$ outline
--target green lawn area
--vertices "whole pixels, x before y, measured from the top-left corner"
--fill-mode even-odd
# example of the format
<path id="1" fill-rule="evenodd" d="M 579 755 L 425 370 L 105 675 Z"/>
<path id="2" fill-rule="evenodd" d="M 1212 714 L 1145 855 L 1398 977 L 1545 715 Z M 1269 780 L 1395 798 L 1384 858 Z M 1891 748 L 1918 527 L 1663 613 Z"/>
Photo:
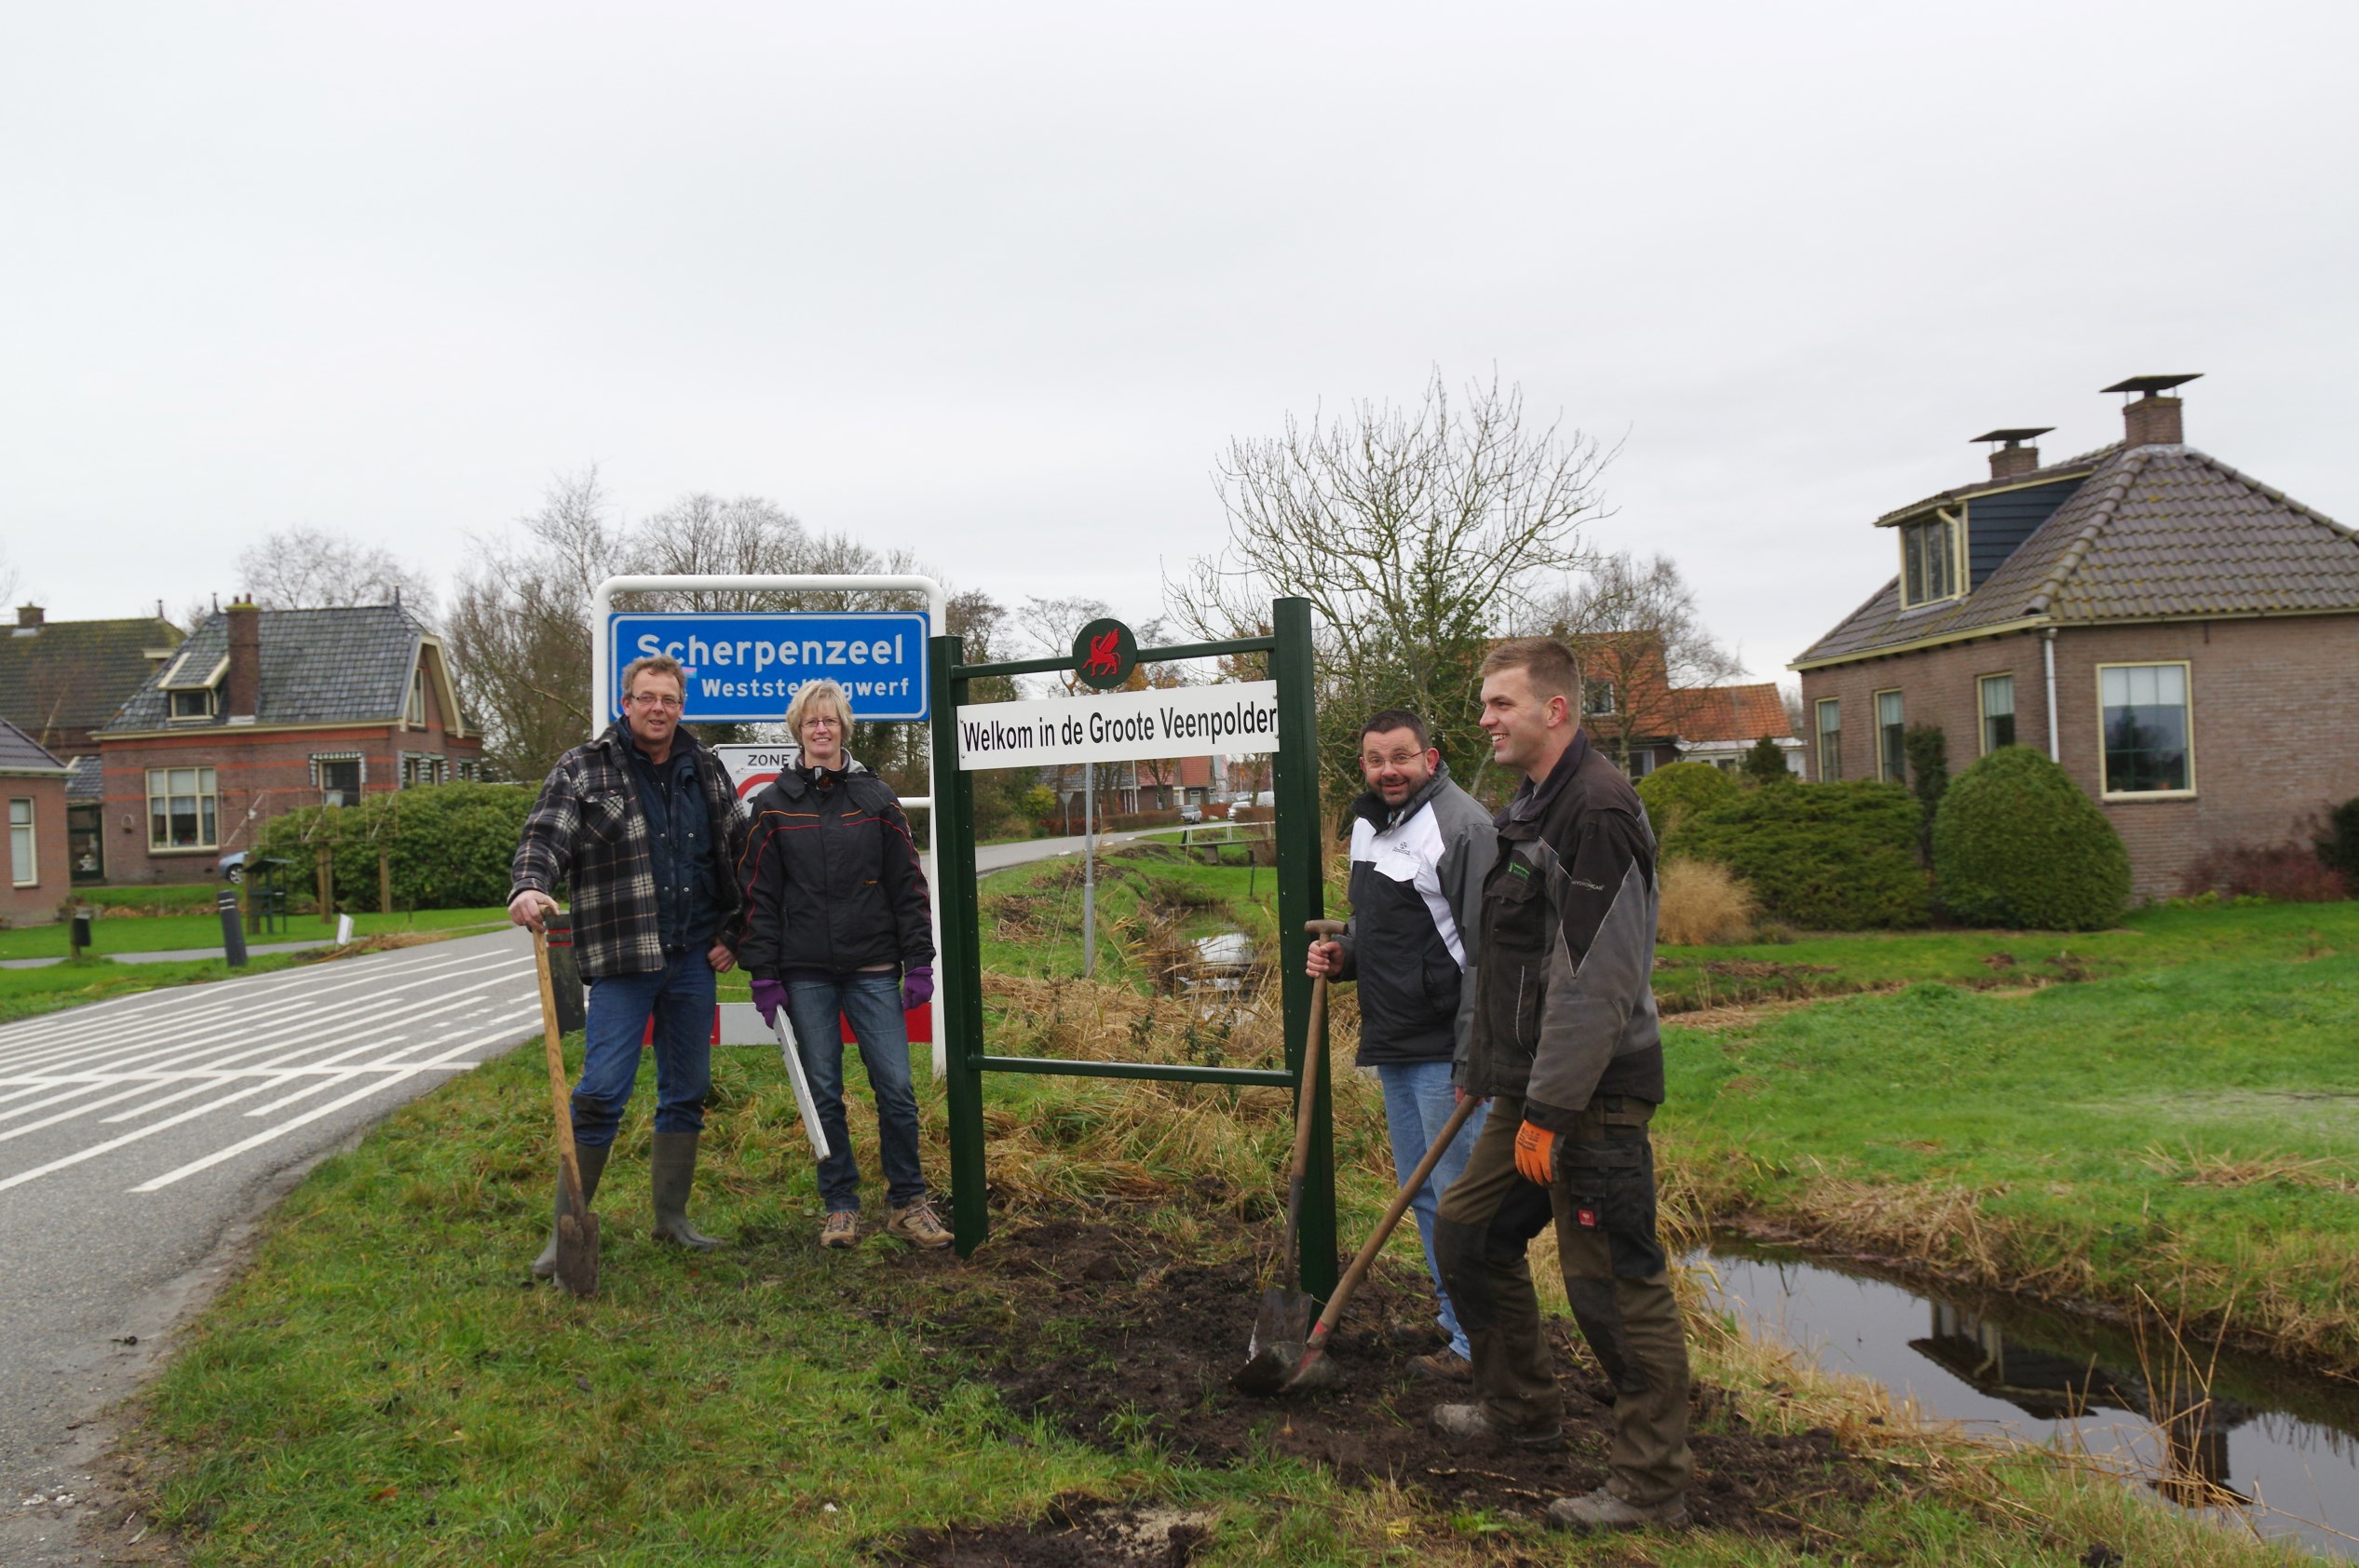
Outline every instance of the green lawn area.
<path id="1" fill-rule="evenodd" d="M 1844 979 L 1908 988 L 1763 1013 L 1719 1028 L 1668 1028 L 1669 1101 L 1660 1121 L 1666 1169 L 1705 1213 L 1761 1216 L 1830 1243 L 1916 1260 L 1979 1283 L 2155 1309 L 2199 1326 L 2225 1322 L 2343 1370 L 2359 1368 L 2359 904 L 2339 904 L 2149 911 L 2125 930 L 2068 939 L 1973 935 L 1843 939 L 1735 953 L 1808 954 Z M 2063 962 L 2096 978 L 2028 991 L 1974 992 L 1993 977 L 2028 979 Z M 1991 950 L 2013 953 L 2016 965 L 1991 966 Z"/>
<path id="2" fill-rule="evenodd" d="M 699 1258 L 646 1240 L 647 1069 L 603 1192 L 604 1286 L 590 1303 L 519 1284 L 545 1230 L 550 1158 L 546 1076 L 531 1048 L 454 1079 L 319 1168 L 267 1222 L 256 1261 L 207 1313 L 156 1386 L 143 1419 L 160 1521 L 198 1562 L 859 1562 L 908 1530 L 1036 1519 L 1072 1493 L 1200 1511 L 1210 1522 L 1196 1564 L 1598 1564 L 1731 1568 L 1824 1561 L 2068 1566 L 2102 1540 L 2137 1564 L 2254 1564 L 2289 1560 L 2067 1467 L 1912 1434 L 1888 1413 L 1701 1318 L 1693 1325 L 1698 1371 L 1729 1402 L 1707 1408 L 1702 1431 L 1824 1428 L 1898 1465 L 1868 1497 L 1798 1494 L 1786 1535 L 1714 1530 L 1583 1544 L 1489 1508 L 1437 1503 L 1417 1473 L 1361 1484 L 1287 1453 L 1276 1411 L 1264 1445 L 1227 1463 L 1199 1463 L 1132 1404 L 1087 1435 L 1012 1409 L 985 1374 L 993 1345 L 940 1327 L 1017 1311 L 1009 1275 L 871 1239 L 851 1255 L 818 1253 L 816 1182 L 778 1065 L 764 1048 L 718 1052 L 696 1217 L 728 1245 Z M 2325 1317 L 2354 1202 L 2330 1162 L 2352 1154 L 2354 914 L 2350 910 L 2155 912 L 2130 932 L 2063 939 L 1973 936 L 1852 939 L 1665 957 L 1721 964 L 1798 954 L 1859 985 L 1913 986 L 1672 1033 L 1665 1167 L 1691 1196 L 1795 1217 L 1836 1197 L 2054 1269 L 2068 1247 L 2116 1276 L 2272 1261 L 2289 1300 Z M 1281 1093 L 998 1075 L 985 1082 L 996 1237 L 1039 1218 L 1108 1225 L 1157 1250 L 1175 1277 L 1267 1243 L 1289 1128 Z M 1134 987 L 1161 932 L 1274 931 L 1272 875 L 1147 855 L 1114 857 L 1101 882 L 1103 984 L 1079 981 L 1071 862 L 1001 872 L 984 882 L 992 1048 L 1174 1059 L 1196 1048 L 1188 1008 Z M 1379 1105 L 1366 1079 L 1337 1074 L 1338 1159 L 1346 1234 L 1363 1235 L 1389 1192 Z M 2039 990 L 1968 991 L 1999 952 L 2108 976 Z M 947 1169 L 942 1098 L 915 1052 L 930 1172 Z M 2218 1183 L 2229 1153 L 2293 1162 L 2262 1183 Z M 853 1068 L 854 1136 L 874 1183 L 871 1102 Z M 1273 1035 L 1240 1028 L 1231 1061 L 1267 1056 Z M 1251 1299 L 1218 1304 L 1241 1356 Z M 1118 1394 L 1134 1369 L 1117 1358 L 1095 1373 Z M 1404 1230 L 1392 1253 L 1414 1279 L 1416 1246 Z M 1087 1322 L 1049 1325 L 1080 1343 Z"/>
<path id="3" fill-rule="evenodd" d="M 221 948 L 222 930 L 217 912 L 199 914 L 101 918 L 94 923 L 91 953 L 101 957 L 116 953 L 151 953 L 183 949 Z M 505 922 L 508 912 L 502 908 L 354 914 L 355 934 L 362 937 L 406 931 L 442 931 Z M 70 951 L 68 925 L 62 923 L 0 930 L 0 959 L 62 956 Z M 282 929 L 249 936 L 250 944 L 332 938 L 333 923 L 298 914 L 286 919 Z"/>
<path id="4" fill-rule="evenodd" d="M 222 980 L 232 975 L 269 972 L 300 962 L 301 954 L 256 954 L 244 970 L 230 971 L 223 959 L 128 965 L 102 959 L 86 959 L 30 969 L 0 969 L 0 1022 L 58 1010 L 131 993 Z"/>

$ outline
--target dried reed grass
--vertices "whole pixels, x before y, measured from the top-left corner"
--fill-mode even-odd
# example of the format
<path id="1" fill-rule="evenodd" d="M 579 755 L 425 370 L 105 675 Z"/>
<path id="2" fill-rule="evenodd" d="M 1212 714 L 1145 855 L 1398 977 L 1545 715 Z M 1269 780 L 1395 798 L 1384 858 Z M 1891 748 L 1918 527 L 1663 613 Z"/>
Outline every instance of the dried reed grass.
<path id="1" fill-rule="evenodd" d="M 1748 886 L 1722 865 L 1688 858 L 1674 858 L 1664 861 L 1660 873 L 1659 940 L 1669 945 L 1724 945 L 1743 942 L 1751 938 L 1757 916 L 1756 901 Z"/>

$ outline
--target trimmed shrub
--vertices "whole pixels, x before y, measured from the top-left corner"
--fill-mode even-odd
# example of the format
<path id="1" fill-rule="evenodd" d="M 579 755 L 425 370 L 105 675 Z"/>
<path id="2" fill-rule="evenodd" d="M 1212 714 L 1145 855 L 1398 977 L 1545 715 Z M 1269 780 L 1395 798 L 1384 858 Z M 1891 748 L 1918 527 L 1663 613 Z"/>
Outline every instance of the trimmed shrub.
<path id="1" fill-rule="evenodd" d="M 2328 868 L 2341 872 L 2350 885 L 2359 887 L 2359 797 L 2340 804 L 2326 814 L 2325 825 L 2315 842 L 2319 858 Z"/>
<path id="2" fill-rule="evenodd" d="M 1964 924 L 2041 929 L 2086 930 L 2112 926 L 2122 919 L 2131 892 L 2131 874 L 2125 848 L 2108 819 L 2062 768 L 2030 747 L 2012 746 L 1995 750 L 1965 770 L 1949 786 L 1935 818 L 1932 844 L 1936 881 L 1950 916 Z"/>
<path id="3" fill-rule="evenodd" d="M 1724 945 L 1747 941 L 1754 932 L 1756 902 L 1748 887 L 1725 868 L 1710 862 L 1681 858 L 1663 862 L 1660 872 L 1658 939 L 1670 945 Z"/>
<path id="4" fill-rule="evenodd" d="M 1797 776 L 1788 764 L 1784 751 L 1772 737 L 1762 737 L 1744 753 L 1740 770 L 1756 784 L 1774 785 L 1795 781 Z"/>
<path id="5" fill-rule="evenodd" d="M 536 791 L 520 785 L 454 783 L 369 795 L 355 807 L 311 806 L 286 813 L 268 823 L 260 836 L 259 854 L 292 861 L 285 885 L 297 896 L 311 890 L 318 850 L 323 844 L 331 849 L 335 903 L 346 911 L 374 911 L 379 907 L 379 849 L 386 853 L 396 910 L 492 907 L 508 902 L 510 867 Z"/>
<path id="6" fill-rule="evenodd" d="M 1938 725 L 1914 724 L 1904 731 L 1904 746 L 1909 786 L 1922 805 L 1920 845 L 1930 859 L 1932 831 L 1940 803 L 1949 782 L 1945 733 Z"/>
<path id="7" fill-rule="evenodd" d="M 1667 846 L 1687 823 L 1699 815 L 1733 802 L 1742 792 L 1733 777 L 1709 764 L 1689 762 L 1670 764 L 1637 780 L 1635 786 L 1660 845 Z"/>
<path id="8" fill-rule="evenodd" d="M 1917 852 L 1920 806 L 1900 785 L 1868 781 L 1817 784 L 1800 783 L 1748 792 L 1682 825 L 1679 853 L 1725 866 L 1750 885 L 1764 915 L 1807 929 L 1839 930 L 1920 926 L 1932 921 L 1931 885 Z"/>

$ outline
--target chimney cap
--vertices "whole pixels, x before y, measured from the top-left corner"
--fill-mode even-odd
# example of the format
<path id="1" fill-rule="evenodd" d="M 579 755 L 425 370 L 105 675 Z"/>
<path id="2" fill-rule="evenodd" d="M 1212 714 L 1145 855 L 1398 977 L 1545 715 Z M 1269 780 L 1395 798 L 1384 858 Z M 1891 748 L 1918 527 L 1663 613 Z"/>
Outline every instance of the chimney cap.
<path id="1" fill-rule="evenodd" d="M 2202 372 L 2183 374 L 2151 374 L 2134 376 L 2101 389 L 2104 393 L 2137 393 L 2150 396 L 2164 393 L 2202 376 Z"/>
<path id="2" fill-rule="evenodd" d="M 2011 447 L 2050 432 L 2056 427 L 2042 426 L 2039 427 L 2017 427 L 1999 428 L 1971 439 L 1971 443 L 2004 441 Z"/>

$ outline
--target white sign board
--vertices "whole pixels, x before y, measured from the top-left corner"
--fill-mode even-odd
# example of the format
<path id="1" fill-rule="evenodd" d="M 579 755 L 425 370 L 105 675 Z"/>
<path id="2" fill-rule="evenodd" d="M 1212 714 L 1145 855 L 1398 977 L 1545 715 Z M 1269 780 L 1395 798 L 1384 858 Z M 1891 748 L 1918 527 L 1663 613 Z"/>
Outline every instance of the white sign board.
<path id="1" fill-rule="evenodd" d="M 799 747 L 790 745 L 770 747 L 727 744 L 712 748 L 727 770 L 739 799 L 749 802 L 754 794 L 776 779 L 780 772 L 799 763 Z"/>
<path id="2" fill-rule="evenodd" d="M 1274 681 L 1118 693 L 1098 696 L 961 706 L 956 714 L 960 769 L 973 770 L 1208 755 L 1245 755 L 1275 751 L 1279 737 L 1278 686 Z"/>

